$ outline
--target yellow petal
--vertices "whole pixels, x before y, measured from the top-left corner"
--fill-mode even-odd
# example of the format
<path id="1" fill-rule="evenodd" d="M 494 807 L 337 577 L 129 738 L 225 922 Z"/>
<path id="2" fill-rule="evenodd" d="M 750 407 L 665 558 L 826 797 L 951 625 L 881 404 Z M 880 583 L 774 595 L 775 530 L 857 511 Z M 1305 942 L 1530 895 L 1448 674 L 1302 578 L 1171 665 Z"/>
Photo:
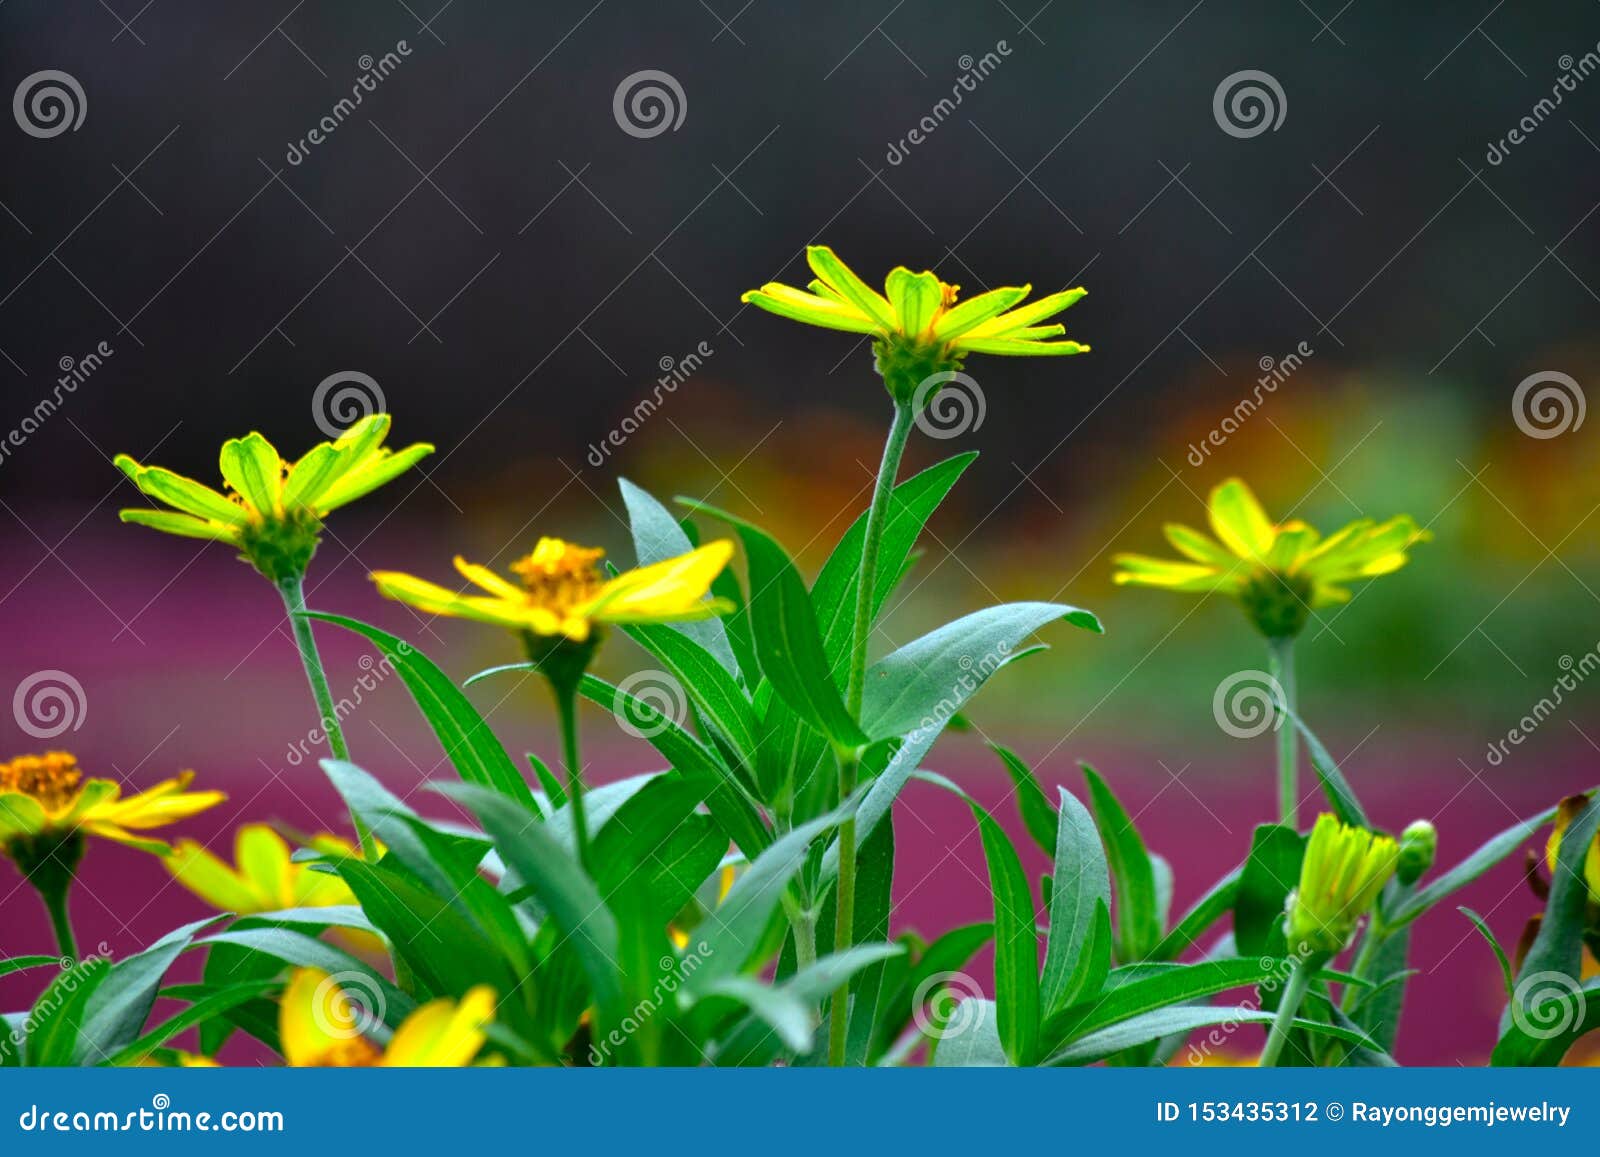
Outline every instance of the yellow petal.
<path id="1" fill-rule="evenodd" d="M 740 300 L 784 317 L 809 324 L 856 333 L 875 333 L 883 331 L 883 327 L 854 306 L 842 301 L 834 301 L 799 291 L 777 283 L 769 283 L 759 290 L 747 291 Z"/>
<path id="2" fill-rule="evenodd" d="M 807 246 L 807 260 L 813 272 L 849 302 L 891 333 L 899 328 L 899 318 L 889 301 L 870 287 L 827 246 Z"/>
<path id="3" fill-rule="evenodd" d="M 165 866 L 179 883 L 218 910 L 244 914 L 265 910 L 260 895 L 243 876 L 192 839 L 178 841 L 165 861 Z"/>
<path id="4" fill-rule="evenodd" d="M 942 303 L 943 291 L 940 279 L 930 271 L 915 273 L 902 266 L 890 271 L 886 281 L 887 293 L 899 316 L 901 333 L 914 338 L 927 335 Z"/>
<path id="5" fill-rule="evenodd" d="M 232 525 L 242 523 L 247 515 L 244 509 L 210 487 L 163 468 L 142 466 L 126 454 L 116 456 L 115 463 L 141 492 L 180 511 L 205 519 Z"/>
<path id="6" fill-rule="evenodd" d="M 262 434 L 254 431 L 244 437 L 231 439 L 224 443 L 219 458 L 221 473 L 230 486 L 262 515 L 282 515 L 281 491 L 283 478 L 282 462 L 277 451 Z"/>
<path id="7" fill-rule="evenodd" d="M 1032 286 L 1025 285 L 1018 287 L 1000 287 L 975 296 L 948 309 L 937 321 L 933 334 L 936 340 L 949 341 L 962 336 L 995 317 L 1026 297 Z"/>
<path id="8" fill-rule="evenodd" d="M 518 587 L 486 567 L 469 562 L 457 554 L 454 559 L 454 565 L 461 575 L 494 596 L 515 601 L 522 598 L 524 592 Z"/>
<path id="9" fill-rule="evenodd" d="M 459 1003 L 448 998 L 432 1001 L 410 1014 L 395 1032 L 381 1062 L 386 1067 L 463 1067 L 470 1063 L 486 1040 L 483 1028 L 492 1021 L 496 1003 L 495 991 L 485 986 L 479 986 L 469 990 Z"/>
<path id="10" fill-rule="evenodd" d="M 245 824 L 238 829 L 235 839 L 235 855 L 240 873 L 269 904 L 285 907 L 292 905 L 291 872 L 291 853 L 287 842 L 266 824 Z"/>
<path id="11" fill-rule="evenodd" d="M 238 533 L 234 527 L 203 519 L 183 513 L 141 509 L 119 510 L 119 519 L 125 523 L 141 525 L 177 536 L 235 543 L 239 541 Z"/>
<path id="12" fill-rule="evenodd" d="M 1240 479 L 1232 478 L 1219 485 L 1211 492 L 1208 512 L 1211 526 L 1219 539 L 1240 557 L 1254 561 L 1264 561 L 1275 540 L 1275 529 L 1248 486 Z"/>
<path id="13" fill-rule="evenodd" d="M 350 1006 L 331 990 L 335 983 L 326 972 L 315 968 L 296 969 L 281 998 L 279 1024 L 281 1050 L 287 1064 L 292 1067 L 313 1067 L 321 1065 L 351 1039 L 354 1028 L 338 1015 L 341 1011 L 348 1012 Z"/>
<path id="14" fill-rule="evenodd" d="M 321 513 L 326 514 L 384 485 L 409 469 L 424 457 L 434 452 L 435 447 L 428 443 L 416 443 L 401 450 L 370 455 L 365 464 L 356 464 L 323 492 L 317 499 L 317 508 Z"/>
<path id="15" fill-rule="evenodd" d="M 718 540 L 681 556 L 627 572 L 608 582 L 590 605 L 578 609 L 582 616 L 617 622 L 673 618 L 701 614 L 709 605 L 703 602 L 712 582 L 731 560 L 734 548 L 730 540 Z"/>
<path id="16" fill-rule="evenodd" d="M 1164 533 L 1175 549 L 1193 561 L 1224 569 L 1232 569 L 1240 561 L 1219 544 L 1207 536 L 1184 525 L 1171 523 L 1164 526 Z"/>
<path id="17" fill-rule="evenodd" d="M 523 607 L 506 600 L 463 595 L 422 579 L 399 572 L 377 571 L 369 575 L 382 595 L 430 613 L 470 619 L 513 629 L 527 627 L 540 628 L 535 622 L 534 608 Z M 542 620 L 547 626 L 554 619 L 546 611 Z M 553 629 L 543 629 L 541 633 L 555 633 Z"/>
<path id="18" fill-rule="evenodd" d="M 1052 294 L 993 318 L 972 330 L 972 337 L 986 338 L 1011 336 L 1014 331 L 1033 325 L 1067 309 L 1085 296 L 1087 291 L 1080 286 Z"/>
<path id="19" fill-rule="evenodd" d="M 182 776 L 164 781 L 147 791 L 126 799 L 108 800 L 92 809 L 85 818 L 131 829 L 141 830 L 162 826 L 201 812 L 225 800 L 225 793 L 215 791 L 187 792 L 186 788 L 193 778 L 193 772 L 186 772 Z"/>

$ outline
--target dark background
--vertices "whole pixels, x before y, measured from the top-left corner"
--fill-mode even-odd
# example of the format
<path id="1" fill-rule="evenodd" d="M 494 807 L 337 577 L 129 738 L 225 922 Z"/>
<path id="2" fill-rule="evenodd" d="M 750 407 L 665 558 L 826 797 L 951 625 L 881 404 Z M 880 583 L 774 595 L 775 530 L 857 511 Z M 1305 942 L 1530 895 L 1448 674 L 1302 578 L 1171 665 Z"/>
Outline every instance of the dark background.
<path id="1" fill-rule="evenodd" d="M 1218 681 L 1264 662 L 1258 642 L 1228 604 L 1111 587 L 1113 551 L 1159 552 L 1162 520 L 1202 523 L 1206 489 L 1233 472 L 1247 476 L 1271 512 L 1334 529 L 1350 518 L 1412 513 L 1436 534 L 1409 566 L 1311 627 L 1300 645 L 1303 706 L 1382 825 L 1434 818 L 1445 865 L 1517 818 L 1600 779 L 1594 689 L 1585 685 L 1500 765 L 1485 755 L 1600 637 L 1595 418 L 1551 439 L 1528 437 L 1512 419 L 1516 384 L 1544 370 L 1593 384 L 1600 303 L 1600 77 L 1590 76 L 1497 166 L 1485 156 L 1600 38 L 1600 3 L 1388 5 L 1366 0 L 1095 4 L 1035 0 L 514 4 L 432 0 L 216 4 L 185 0 L 10 0 L 0 5 L 0 97 L 45 68 L 71 73 L 86 94 L 81 128 L 37 140 L 0 115 L 0 439 L 54 391 L 60 364 L 108 343 L 113 354 L 0 463 L 0 698 L 38 671 L 65 671 L 84 689 L 86 710 L 54 744 L 136 789 L 189 766 L 232 799 L 183 830 L 226 850 L 239 819 L 328 827 L 338 802 L 311 765 L 287 759 L 313 717 L 277 600 L 228 550 L 118 525 L 117 507 L 144 504 L 109 461 L 119 450 L 215 482 L 219 443 L 258 427 L 292 457 L 320 438 L 313 393 L 340 370 L 371 375 L 395 417 L 394 441 L 438 444 L 421 470 L 334 516 L 311 576 L 311 602 L 403 633 L 456 677 L 517 656 L 498 632 L 420 617 L 374 598 L 364 572 L 392 566 L 444 580 L 454 552 L 502 566 L 544 532 L 593 541 L 631 559 L 614 480 L 705 497 L 770 527 L 812 571 L 866 499 L 888 409 L 863 344 L 741 307 L 739 293 L 773 278 L 804 285 L 803 245 L 822 240 L 874 283 L 895 263 L 932 268 L 967 291 L 1029 281 L 1042 293 L 1082 282 L 1091 292 L 1061 320 L 1094 352 L 1067 360 L 972 358 L 987 405 L 984 424 L 955 441 L 913 440 L 911 467 L 969 447 L 983 454 L 931 527 L 922 564 L 873 644 L 881 652 L 958 613 L 1004 599 L 1060 598 L 1100 612 L 1106 638 L 1050 631 L 1056 650 L 972 705 L 977 734 L 946 738 L 932 762 L 1014 819 L 985 737 L 1012 743 L 1051 781 L 1082 790 L 1073 761 L 1092 758 L 1178 873 L 1179 908 L 1238 860 L 1271 808 L 1271 742 L 1224 736 L 1210 713 Z M 1453 911 L 1418 926 L 1419 993 L 1401 1059 L 1479 1063 L 1503 1001 L 1489 952 Z M 902 806 L 896 924 L 931 932 L 988 915 L 982 855 L 961 804 L 909 791 Z M 123 956 L 204 909 L 147 857 L 104 846 L 91 852 L 76 910 L 81 939 Z M 417 788 L 449 771 L 402 688 L 384 684 L 347 726 L 355 757 L 420 806 L 439 806 Z M 671 74 L 685 93 L 682 125 L 646 140 L 622 131 L 612 101 L 624 78 L 647 68 Z M 1212 94 L 1246 68 L 1270 72 L 1286 94 L 1279 128 L 1242 140 L 1218 126 Z M 555 751 L 550 711 L 531 686 L 472 690 L 509 750 Z M 1253 391 L 1262 363 L 1304 342 L 1316 352 L 1223 447 L 1195 467 L 1186 453 Z M 1537 905 L 1511 862 L 1464 896 L 1509 945 Z M 401 39 L 412 52 L 302 164 L 285 155 Z M 594 779 L 653 769 L 655 756 L 594 710 L 584 717 Z M 586 456 L 700 342 L 714 352 L 599 468 Z M 46 925 L 18 879 L 0 874 L 0 953 L 47 950 Z M 1001 40 L 1011 52 L 901 164 L 885 156 Z M 329 630 L 321 636 L 336 694 L 354 685 L 365 648 Z M 641 657 L 620 643 L 601 656 L 608 676 L 634 671 Z M 1 715 L 11 750 L 42 747 Z"/>

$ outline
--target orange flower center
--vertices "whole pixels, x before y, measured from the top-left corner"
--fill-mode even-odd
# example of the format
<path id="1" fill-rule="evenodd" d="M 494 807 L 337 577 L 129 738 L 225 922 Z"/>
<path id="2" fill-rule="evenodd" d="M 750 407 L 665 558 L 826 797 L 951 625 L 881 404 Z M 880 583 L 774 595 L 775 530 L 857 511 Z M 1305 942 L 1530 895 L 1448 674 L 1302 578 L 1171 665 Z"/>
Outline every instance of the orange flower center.
<path id="1" fill-rule="evenodd" d="M 74 756 L 65 752 L 54 751 L 39 755 L 24 755 L 0 764 L 0 792 L 18 792 L 37 800 L 46 811 L 56 812 L 70 806 L 80 793 L 82 776 Z"/>
<path id="2" fill-rule="evenodd" d="M 606 581 L 597 564 L 604 554 L 603 549 L 583 547 L 557 539 L 542 538 L 532 553 L 512 563 L 510 568 L 521 581 L 530 603 L 562 612 L 588 601 L 597 595 Z"/>

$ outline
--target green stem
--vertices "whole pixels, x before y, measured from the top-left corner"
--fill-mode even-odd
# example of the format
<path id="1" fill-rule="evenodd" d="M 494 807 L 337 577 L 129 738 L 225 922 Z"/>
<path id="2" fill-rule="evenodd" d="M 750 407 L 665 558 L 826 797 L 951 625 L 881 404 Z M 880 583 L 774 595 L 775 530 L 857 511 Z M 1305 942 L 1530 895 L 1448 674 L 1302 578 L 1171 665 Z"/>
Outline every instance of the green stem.
<path id="1" fill-rule="evenodd" d="M 794 938 L 797 971 L 802 970 L 814 963 L 816 959 L 816 913 L 786 891 L 783 895 L 782 902 Z"/>
<path id="2" fill-rule="evenodd" d="M 837 901 L 833 952 L 841 952 L 853 944 L 856 871 L 856 827 L 853 815 L 840 823 L 838 839 L 839 852 Z M 833 994 L 830 1012 L 829 1045 L 829 1064 L 836 1067 L 845 1064 L 847 1040 L 849 985 L 847 980 Z M 854 753 L 838 754 L 840 800 L 848 799 L 855 789 L 859 763 Z"/>
<path id="3" fill-rule="evenodd" d="M 1278 796 L 1280 821 L 1283 825 L 1298 829 L 1297 816 L 1299 800 L 1297 776 L 1297 728 L 1293 719 L 1285 717 L 1280 721 L 1277 731 Z M 1297 712 L 1297 705 L 1292 636 L 1268 639 L 1269 673 L 1282 690 L 1284 701 L 1290 712 Z"/>
<path id="4" fill-rule="evenodd" d="M 1308 988 L 1314 969 L 1307 959 L 1298 959 L 1295 964 L 1281 999 L 1276 1018 L 1272 1024 L 1269 1036 L 1258 1062 L 1258 1067 L 1275 1067 L 1287 1040 L 1294 1020 Z"/>
<path id="5" fill-rule="evenodd" d="M 77 946 L 68 910 L 69 876 L 68 885 L 40 890 L 40 894 L 47 909 L 62 957 L 73 961 L 77 960 Z"/>
<path id="6" fill-rule="evenodd" d="M 325 671 L 314 637 L 311 621 L 304 616 L 307 609 L 303 589 L 303 576 L 296 576 L 282 581 L 279 586 L 302 662 L 320 717 L 320 723 L 332 758 L 343 761 L 348 760 L 349 753 Z M 351 818 L 355 828 L 363 858 L 371 862 L 377 858 L 376 846 L 366 825 L 352 811 Z"/>
<path id="7" fill-rule="evenodd" d="M 1367 979 L 1370 970 L 1384 942 L 1388 937 L 1388 931 L 1374 915 L 1372 922 L 1366 932 L 1351 968 L 1351 975 L 1361 979 Z M 1354 984 L 1346 985 L 1341 1001 L 1341 1008 L 1347 1012 L 1351 1011 L 1362 986 Z"/>
<path id="8" fill-rule="evenodd" d="M 865 525 L 857 588 L 846 689 L 846 708 L 852 718 L 859 718 L 863 699 L 867 651 L 872 625 L 880 547 L 901 462 L 914 422 L 910 402 L 896 402 Z M 843 951 L 853 943 L 856 872 L 856 826 L 853 816 L 844 820 L 839 827 L 839 855 L 834 952 Z M 847 982 L 834 993 L 830 1012 L 828 1062 L 835 1067 L 845 1063 L 849 989 Z M 844 802 L 855 791 L 859 759 L 854 751 L 838 751 L 839 801 Z"/>
<path id="9" fill-rule="evenodd" d="M 551 684 L 556 700 L 563 747 L 563 760 L 567 776 L 568 805 L 571 814 L 575 845 L 579 863 L 587 869 L 589 850 L 589 832 L 584 797 L 577 716 L 577 684 L 567 680 L 552 679 Z"/>

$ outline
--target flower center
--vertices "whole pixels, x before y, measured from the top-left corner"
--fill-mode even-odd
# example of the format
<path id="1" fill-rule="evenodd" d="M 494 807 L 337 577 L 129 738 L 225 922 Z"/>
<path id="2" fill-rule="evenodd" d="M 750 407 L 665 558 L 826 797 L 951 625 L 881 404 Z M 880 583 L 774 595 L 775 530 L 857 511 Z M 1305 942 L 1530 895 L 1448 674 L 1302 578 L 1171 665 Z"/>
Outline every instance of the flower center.
<path id="1" fill-rule="evenodd" d="M 57 812 L 69 806 L 81 792 L 81 775 L 75 757 L 68 753 L 56 751 L 38 755 L 20 756 L 0 765 L 0 792 L 19 792 L 36 800 L 46 811 Z"/>
<path id="2" fill-rule="evenodd" d="M 358 1035 L 330 1043 L 317 1057 L 318 1067 L 371 1067 L 376 1065 L 382 1055 L 379 1049 L 364 1037 Z"/>
<path id="3" fill-rule="evenodd" d="M 522 582 L 529 603 L 560 612 L 587 602 L 598 594 L 606 581 L 597 564 L 604 553 L 603 549 L 583 547 L 557 539 L 542 538 L 532 553 L 511 564 L 510 568 Z"/>

